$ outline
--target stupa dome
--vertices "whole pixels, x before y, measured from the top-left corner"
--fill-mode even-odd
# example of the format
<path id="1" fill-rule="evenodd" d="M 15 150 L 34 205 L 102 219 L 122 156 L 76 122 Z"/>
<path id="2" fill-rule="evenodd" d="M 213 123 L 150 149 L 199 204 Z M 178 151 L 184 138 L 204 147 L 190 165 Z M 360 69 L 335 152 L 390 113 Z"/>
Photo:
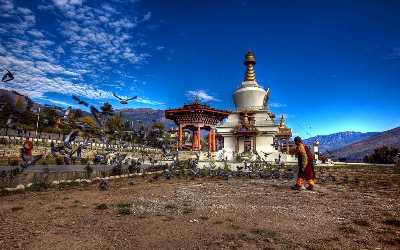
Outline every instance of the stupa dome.
<path id="1" fill-rule="evenodd" d="M 269 95 L 269 89 L 265 90 L 265 89 L 258 85 L 254 69 L 256 62 L 254 54 L 250 51 L 248 51 L 245 56 L 244 64 L 246 65 L 247 69 L 245 75 L 244 80 L 239 88 L 235 92 L 233 96 L 234 101 L 237 111 L 241 112 L 244 111 L 248 111 L 265 110 L 267 103 Z"/>

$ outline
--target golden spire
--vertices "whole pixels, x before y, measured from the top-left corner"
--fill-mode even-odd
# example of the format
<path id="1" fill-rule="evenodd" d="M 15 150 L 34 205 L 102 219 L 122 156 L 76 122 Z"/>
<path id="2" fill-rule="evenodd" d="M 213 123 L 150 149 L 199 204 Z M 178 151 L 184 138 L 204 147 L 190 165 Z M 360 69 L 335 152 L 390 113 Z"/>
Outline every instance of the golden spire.
<path id="1" fill-rule="evenodd" d="M 278 126 L 282 127 L 285 127 L 285 119 L 283 115 L 282 115 L 280 119 L 280 125 Z"/>
<path id="2" fill-rule="evenodd" d="M 254 69 L 254 67 L 253 67 L 256 63 L 255 57 L 253 53 L 249 50 L 246 54 L 244 63 L 247 67 L 246 73 L 244 79 L 244 81 L 256 81 L 256 77 Z"/>

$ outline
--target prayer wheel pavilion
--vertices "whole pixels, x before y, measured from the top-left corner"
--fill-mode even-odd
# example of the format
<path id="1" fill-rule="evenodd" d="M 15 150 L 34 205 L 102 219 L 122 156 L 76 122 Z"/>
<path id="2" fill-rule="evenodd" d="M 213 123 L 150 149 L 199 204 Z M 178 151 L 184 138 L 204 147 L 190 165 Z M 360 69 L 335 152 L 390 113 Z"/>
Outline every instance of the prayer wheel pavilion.
<path id="1" fill-rule="evenodd" d="M 198 151 L 202 150 L 201 141 L 201 129 L 208 131 L 208 151 L 213 152 L 217 150 L 216 133 L 216 125 L 224 119 L 231 113 L 227 111 L 215 109 L 203 104 L 201 104 L 196 101 L 194 103 L 185 105 L 181 108 L 171 109 L 165 111 L 165 117 L 174 121 L 178 127 L 178 146 L 177 144 L 178 149 L 184 149 L 184 143 L 189 138 L 185 138 L 184 130 L 191 131 L 192 137 L 191 146 L 191 150 Z"/>

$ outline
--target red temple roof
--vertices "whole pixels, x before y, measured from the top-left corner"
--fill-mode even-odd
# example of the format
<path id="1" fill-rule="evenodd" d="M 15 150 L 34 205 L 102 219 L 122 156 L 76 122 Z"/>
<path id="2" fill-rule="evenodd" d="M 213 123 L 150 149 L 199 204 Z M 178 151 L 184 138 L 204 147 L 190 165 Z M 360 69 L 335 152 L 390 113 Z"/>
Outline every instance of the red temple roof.
<path id="1" fill-rule="evenodd" d="M 198 114 L 211 115 L 216 116 L 217 118 L 221 120 L 227 117 L 230 113 L 229 111 L 221 110 L 209 107 L 208 105 L 201 104 L 195 103 L 191 103 L 193 104 L 187 104 L 180 108 L 166 110 L 165 113 L 166 118 L 174 120 L 174 119 L 176 115 L 194 113 Z"/>

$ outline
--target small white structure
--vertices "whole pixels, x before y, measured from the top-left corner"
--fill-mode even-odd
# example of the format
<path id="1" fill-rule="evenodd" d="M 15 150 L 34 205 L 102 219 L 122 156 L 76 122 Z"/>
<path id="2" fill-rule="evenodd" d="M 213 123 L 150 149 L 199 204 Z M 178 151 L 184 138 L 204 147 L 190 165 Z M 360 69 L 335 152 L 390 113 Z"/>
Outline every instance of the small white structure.
<path id="1" fill-rule="evenodd" d="M 275 162 L 278 158 L 282 161 L 293 161 L 292 157 L 275 149 L 274 138 L 279 130 L 279 126 L 274 123 L 275 116 L 268 108 L 269 89 L 265 89 L 258 84 L 253 67 L 256 62 L 254 54 L 249 51 L 245 56 L 245 64 L 247 68 L 244 79 L 241 85 L 235 92 L 233 96 L 234 103 L 236 107 L 236 111 L 232 112 L 225 121 L 217 126 L 217 133 L 223 137 L 223 150 L 226 160 L 235 160 L 236 156 L 254 155 L 256 152 L 260 156 L 268 161 Z"/>
<path id="2" fill-rule="evenodd" d="M 314 159 L 317 163 L 319 160 L 319 145 L 320 143 L 317 139 L 313 144 L 313 148 L 312 152 L 314 157 Z"/>

